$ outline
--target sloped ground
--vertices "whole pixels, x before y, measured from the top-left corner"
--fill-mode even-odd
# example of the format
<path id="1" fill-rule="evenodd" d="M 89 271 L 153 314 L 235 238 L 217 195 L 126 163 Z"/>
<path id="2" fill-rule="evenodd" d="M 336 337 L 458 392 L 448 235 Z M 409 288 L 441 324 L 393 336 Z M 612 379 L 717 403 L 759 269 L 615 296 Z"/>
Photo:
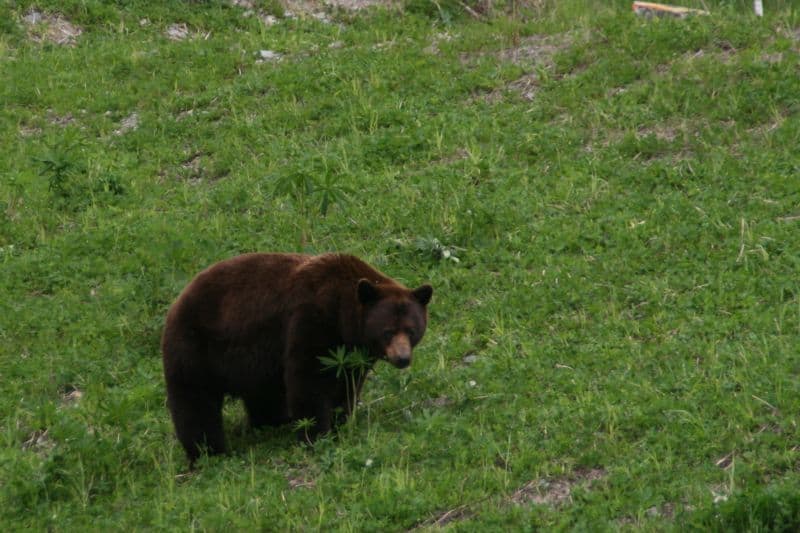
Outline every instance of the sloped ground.
<path id="1" fill-rule="evenodd" d="M 762 530 L 797 527 L 800 393 L 795 351 L 800 339 L 798 137 L 800 22 L 786 4 L 771 3 L 764 19 L 711 2 L 709 17 L 666 20 L 635 18 L 628 3 L 588 7 L 578 2 L 534 2 L 513 18 L 465 15 L 455 4 L 397 3 L 352 11 L 321 3 L 242 2 L 18 2 L 0 7 L 0 222 L 0 415 L 0 521 L 17 529 L 399 530 L 460 529 Z M 252 432 L 235 400 L 224 411 L 231 455 L 205 460 L 197 471 L 188 471 L 166 412 L 158 344 L 165 311 L 187 281 L 213 261 L 252 250 L 355 252 L 403 282 L 434 284 L 430 329 L 406 373 L 379 364 L 368 381 L 355 420 L 311 449 L 293 444 L 291 428 Z"/>

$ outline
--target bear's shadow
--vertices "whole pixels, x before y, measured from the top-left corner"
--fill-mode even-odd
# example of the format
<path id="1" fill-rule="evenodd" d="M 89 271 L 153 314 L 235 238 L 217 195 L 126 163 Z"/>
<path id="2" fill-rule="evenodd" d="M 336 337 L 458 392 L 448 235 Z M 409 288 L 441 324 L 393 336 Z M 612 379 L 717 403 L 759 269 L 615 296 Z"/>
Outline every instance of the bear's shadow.
<path id="1" fill-rule="evenodd" d="M 227 455 L 231 456 L 246 455 L 252 448 L 266 446 L 273 448 L 289 448 L 297 443 L 293 424 L 289 423 L 278 426 L 251 427 L 242 400 L 235 398 L 226 398 L 223 409 L 223 424 L 227 447 Z"/>

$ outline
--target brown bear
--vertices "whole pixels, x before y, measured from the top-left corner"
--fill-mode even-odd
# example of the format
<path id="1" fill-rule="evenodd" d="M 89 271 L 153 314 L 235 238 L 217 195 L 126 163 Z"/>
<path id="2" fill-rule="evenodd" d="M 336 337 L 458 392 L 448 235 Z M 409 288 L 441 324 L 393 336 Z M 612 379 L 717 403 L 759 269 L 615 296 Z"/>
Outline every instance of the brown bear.
<path id="1" fill-rule="evenodd" d="M 412 291 L 354 256 L 335 254 L 318 255 L 250 253 L 217 263 L 195 276 L 168 311 L 162 345 L 168 405 L 179 438 L 192 465 L 204 447 L 210 453 L 225 452 L 222 418 L 223 396 L 242 397 L 251 426 L 278 425 L 303 419 L 313 419 L 313 427 L 298 431 L 298 438 L 311 440 L 333 428 L 338 411 L 347 417 L 367 373 L 362 372 L 353 387 L 340 370 L 323 364 L 320 360 L 337 348 L 366 355 L 366 371 L 380 358 L 401 369 L 410 365 L 413 347 L 420 341 L 427 327 L 427 305 L 432 295 L 432 286 L 425 284 Z"/>

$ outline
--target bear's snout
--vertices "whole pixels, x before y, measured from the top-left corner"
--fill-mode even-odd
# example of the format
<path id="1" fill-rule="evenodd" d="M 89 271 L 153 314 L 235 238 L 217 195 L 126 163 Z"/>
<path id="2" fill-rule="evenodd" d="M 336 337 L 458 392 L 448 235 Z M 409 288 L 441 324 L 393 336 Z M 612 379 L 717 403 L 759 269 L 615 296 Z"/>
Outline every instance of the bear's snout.
<path id="1" fill-rule="evenodd" d="M 410 339 L 406 334 L 397 334 L 392 339 L 387 347 L 385 352 L 387 360 L 394 366 L 401 369 L 410 366 L 412 354 Z"/>

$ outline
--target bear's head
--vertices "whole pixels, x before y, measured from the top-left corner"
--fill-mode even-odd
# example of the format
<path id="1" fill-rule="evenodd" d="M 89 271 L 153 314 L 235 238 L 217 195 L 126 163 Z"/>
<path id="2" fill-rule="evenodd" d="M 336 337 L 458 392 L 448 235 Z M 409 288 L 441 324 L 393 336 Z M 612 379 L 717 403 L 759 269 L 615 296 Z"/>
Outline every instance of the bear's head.
<path id="1" fill-rule="evenodd" d="M 426 284 L 412 290 L 393 284 L 377 284 L 362 278 L 358 284 L 358 298 L 364 309 L 363 320 L 363 345 L 368 349 L 370 356 L 384 359 L 397 368 L 404 368 L 410 366 L 413 347 L 419 343 L 425 332 L 427 324 L 427 305 L 431 298 L 433 290 L 431 286 Z"/>

